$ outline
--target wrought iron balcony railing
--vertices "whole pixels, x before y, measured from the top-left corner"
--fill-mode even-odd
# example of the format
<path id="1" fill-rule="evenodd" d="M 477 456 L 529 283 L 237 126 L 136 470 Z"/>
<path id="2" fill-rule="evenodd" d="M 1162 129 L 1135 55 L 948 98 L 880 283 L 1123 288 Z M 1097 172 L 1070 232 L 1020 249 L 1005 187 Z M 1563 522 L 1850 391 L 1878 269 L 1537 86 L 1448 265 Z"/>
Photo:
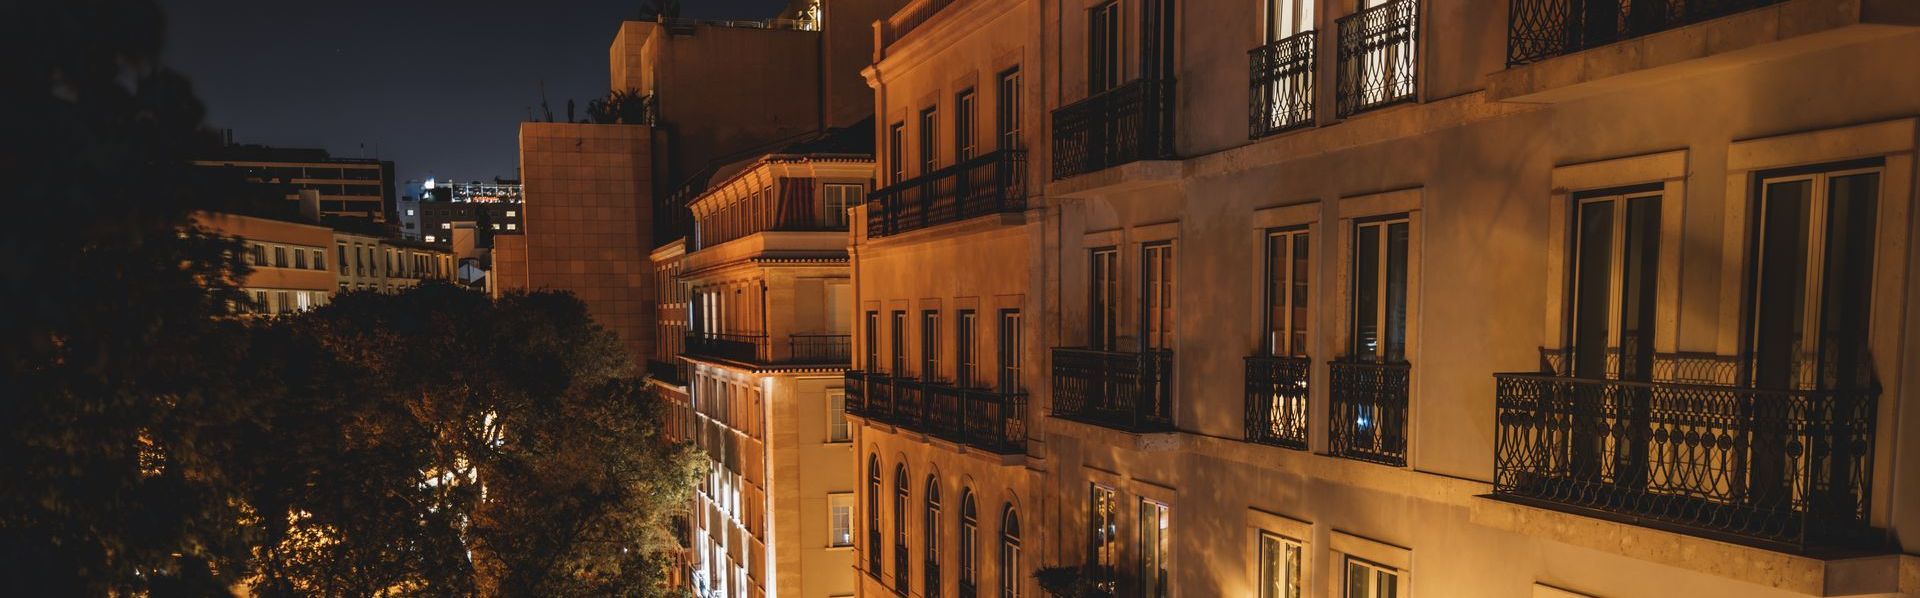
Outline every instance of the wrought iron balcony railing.
<path id="1" fill-rule="evenodd" d="M 1314 122 L 1316 31 L 1306 31 L 1271 43 L 1250 51 L 1250 138 L 1258 138 L 1298 128 L 1311 126 Z"/>
<path id="2" fill-rule="evenodd" d="M 1005 392 L 989 389 L 955 387 L 947 383 L 889 377 L 878 373 L 846 372 L 845 379 L 848 412 L 855 415 L 884 422 L 983 450 L 1001 454 L 1018 454 L 1025 452 L 1027 395 L 1023 392 Z"/>
<path id="3" fill-rule="evenodd" d="M 1406 465 L 1407 433 L 1409 407 L 1410 365 L 1404 362 L 1379 363 L 1350 361 L 1333 361 L 1329 368 L 1329 452 L 1337 456 L 1395 466 Z"/>
<path id="4" fill-rule="evenodd" d="M 868 237 L 883 237 L 990 214 L 1025 210 L 1026 204 L 1026 152 L 1022 150 L 1000 150 L 955 164 L 915 178 L 900 182 L 875 192 L 868 201 Z"/>
<path id="5" fill-rule="evenodd" d="M 1509 66 L 1522 65 L 1778 3 L 1784 0 L 1510 0 L 1507 60 Z"/>
<path id="6" fill-rule="evenodd" d="M 847 370 L 843 376 L 843 389 L 845 410 L 851 414 L 865 416 L 870 412 L 870 405 L 867 399 L 866 387 L 869 376 L 866 372 L 855 370 Z"/>
<path id="7" fill-rule="evenodd" d="M 691 357 L 717 359 L 760 365 L 779 366 L 827 366 L 847 364 L 851 361 L 851 336 L 842 334 L 794 334 L 788 336 L 785 343 L 775 343 L 768 336 L 752 334 L 688 332 L 686 336 L 684 354 Z"/>
<path id="8" fill-rule="evenodd" d="M 1362 112 L 1416 99 L 1418 66 L 1419 0 L 1395 0 L 1338 19 L 1337 114 L 1343 118 Z"/>
<path id="9" fill-rule="evenodd" d="M 1052 415 L 1128 431 L 1143 432 L 1168 431 L 1173 429 L 1171 396 L 1172 352 L 1167 350 L 1152 350 L 1137 352 L 1119 352 L 1073 348 L 1054 348 L 1052 355 Z"/>
<path id="10" fill-rule="evenodd" d="M 681 386 L 686 384 L 688 377 L 688 370 L 686 364 L 678 360 L 667 361 L 647 359 L 647 372 L 650 377 L 672 385 Z"/>
<path id="11" fill-rule="evenodd" d="M 1253 442 L 1304 450 L 1308 448 L 1308 406 L 1310 361 L 1304 357 L 1251 356 L 1246 358 L 1246 439 Z"/>
<path id="12" fill-rule="evenodd" d="M 1174 81 L 1170 79 L 1153 79 L 1141 78 L 1052 111 L 1053 150 L 1052 178 L 1059 180 L 1140 160 L 1169 158 L 1173 156 Z"/>
<path id="13" fill-rule="evenodd" d="M 1739 386 L 1584 379 L 1542 374 L 1496 374 L 1495 495 L 1731 541 L 1790 547 L 1861 546 L 1872 542 L 1868 515 L 1878 389 L 1828 390 L 1773 390 Z"/>
<path id="14" fill-rule="evenodd" d="M 894 552 L 895 573 L 894 578 L 894 592 L 901 596 L 909 595 L 910 576 L 910 552 L 904 537 L 897 537 Z M 907 525 L 903 521 L 895 525 Z M 897 521 L 905 518 L 896 516 Z"/>

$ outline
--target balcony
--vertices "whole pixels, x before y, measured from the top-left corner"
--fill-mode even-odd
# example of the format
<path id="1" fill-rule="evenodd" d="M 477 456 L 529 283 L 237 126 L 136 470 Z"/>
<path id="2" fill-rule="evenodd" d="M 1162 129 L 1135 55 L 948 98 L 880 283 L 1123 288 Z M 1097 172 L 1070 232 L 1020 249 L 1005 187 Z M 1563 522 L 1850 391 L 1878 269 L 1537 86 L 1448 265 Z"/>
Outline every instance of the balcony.
<path id="1" fill-rule="evenodd" d="M 1026 206 L 1026 152 L 1022 150 L 1000 150 L 977 157 L 892 185 L 873 194 L 868 201 L 868 237 L 879 238 L 991 214 L 1022 212 Z"/>
<path id="2" fill-rule="evenodd" d="M 1418 64 L 1418 0 L 1397 0 L 1337 19 L 1338 34 L 1336 108 L 1339 117 L 1344 118 L 1367 111 L 1416 100 Z"/>
<path id="3" fill-rule="evenodd" d="M 1073 348 L 1054 348 L 1052 355 L 1052 415 L 1130 432 L 1161 432 L 1173 430 L 1171 395 L 1172 352 L 1167 350 L 1151 350 L 1139 352 L 1119 352 Z"/>
<path id="4" fill-rule="evenodd" d="M 1056 180 L 1063 179 L 1141 160 L 1173 158 L 1174 81 L 1170 79 L 1151 79 L 1141 78 L 1052 111 L 1053 154 L 1052 177 Z"/>
<path id="5" fill-rule="evenodd" d="M 1508 66 L 1518 66 L 1779 3 L 1784 0 L 1513 0 L 1510 6 L 1507 46 Z"/>
<path id="6" fill-rule="evenodd" d="M 652 359 L 648 359 L 646 364 L 648 375 L 652 378 L 671 385 L 684 386 L 688 380 L 686 363 L 676 360 L 672 362 Z"/>
<path id="7" fill-rule="evenodd" d="M 1250 138 L 1255 139 L 1299 128 L 1313 126 L 1314 116 L 1316 31 L 1306 31 L 1249 51 L 1250 69 Z"/>
<path id="8" fill-rule="evenodd" d="M 848 411 L 854 415 L 887 423 L 993 453 L 1005 455 L 1020 454 L 1025 452 L 1027 395 L 1023 392 L 1003 392 L 991 389 L 963 388 L 940 382 L 931 382 L 908 378 L 894 378 L 875 373 L 847 372 L 845 378 Z"/>
<path id="9" fill-rule="evenodd" d="M 1246 388 L 1246 439 L 1251 442 L 1304 450 L 1308 449 L 1308 406 L 1310 361 L 1304 357 L 1251 356 L 1246 358 L 1245 384 Z"/>
<path id="10" fill-rule="evenodd" d="M 1406 466 L 1406 458 L 1410 376 L 1411 365 L 1404 362 L 1379 363 L 1355 361 L 1334 361 L 1329 364 L 1329 452 L 1336 456 L 1394 466 Z"/>
<path id="11" fill-rule="evenodd" d="M 787 337 L 784 342 L 777 342 L 765 335 L 728 333 L 691 333 L 686 333 L 684 354 L 690 357 L 721 360 L 760 366 L 843 366 L 850 363 L 851 336 L 842 334 L 794 334 Z"/>
<path id="12" fill-rule="evenodd" d="M 1495 495 L 1511 500 L 1735 542 L 1804 551 L 1808 548 L 1867 545 L 1873 540 L 1867 517 L 1878 389 L 1828 390 L 1776 390 L 1724 385 L 1584 379 L 1544 374 L 1496 374 Z"/>

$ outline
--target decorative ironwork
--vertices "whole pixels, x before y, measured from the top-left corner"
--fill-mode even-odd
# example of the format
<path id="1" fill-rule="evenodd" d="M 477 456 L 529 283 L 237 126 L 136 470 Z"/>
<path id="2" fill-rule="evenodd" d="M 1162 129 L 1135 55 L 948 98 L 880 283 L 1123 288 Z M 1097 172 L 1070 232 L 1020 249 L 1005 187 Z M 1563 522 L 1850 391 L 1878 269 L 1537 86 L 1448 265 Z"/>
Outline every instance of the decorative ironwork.
<path id="1" fill-rule="evenodd" d="M 927 433 L 954 441 L 959 441 L 963 438 L 962 419 L 962 390 L 948 384 L 929 383 L 924 385 L 925 419 L 922 430 Z"/>
<path id="2" fill-rule="evenodd" d="M 850 370 L 843 375 L 843 387 L 844 403 L 846 412 L 854 415 L 865 416 L 869 414 L 865 389 L 868 376 L 864 371 Z"/>
<path id="3" fill-rule="evenodd" d="M 1317 31 L 1306 31 L 1249 51 L 1250 69 L 1250 138 L 1258 138 L 1302 127 L 1311 126 L 1314 122 L 1315 73 Z"/>
<path id="4" fill-rule="evenodd" d="M 1784 0 L 1511 0 L 1506 62 L 1510 66 L 1522 65 L 1779 3 Z"/>
<path id="5" fill-rule="evenodd" d="M 1052 111 L 1053 147 L 1052 177 L 1058 180 L 1140 160 L 1169 158 L 1173 156 L 1174 83 L 1172 79 L 1141 78 Z"/>
<path id="6" fill-rule="evenodd" d="M 1878 389 L 1776 390 L 1747 387 L 1583 379 L 1541 374 L 1496 374 L 1495 494 L 1591 511 L 1696 533 L 1803 549 L 1815 545 L 1856 545 L 1870 541 L 1868 506 Z"/>
<path id="7" fill-rule="evenodd" d="M 895 377 L 893 381 L 892 397 L 893 403 L 889 417 L 890 421 L 913 428 L 919 428 L 924 420 L 923 391 L 923 382 L 916 379 Z"/>
<path id="8" fill-rule="evenodd" d="M 685 337 L 686 341 L 684 353 L 689 356 L 768 366 L 793 366 L 808 365 L 829 366 L 851 364 L 851 336 L 842 334 L 791 334 L 784 345 L 774 345 L 766 335 L 704 332 L 688 332 Z"/>
<path id="9" fill-rule="evenodd" d="M 1117 352 L 1072 348 L 1054 348 L 1052 356 L 1053 415 L 1129 431 L 1167 431 L 1173 429 L 1171 394 L 1172 351 L 1152 350 L 1138 352 Z"/>
<path id="10" fill-rule="evenodd" d="M 870 374 L 867 381 L 866 391 L 868 394 L 867 415 L 891 420 L 895 412 L 894 392 L 896 379 L 882 374 Z"/>
<path id="11" fill-rule="evenodd" d="M 1330 391 L 1329 452 L 1337 456 L 1396 466 L 1405 466 L 1406 459 L 1410 372 L 1410 363 L 1380 363 L 1349 361 L 1334 361 L 1329 364 Z"/>
<path id="12" fill-rule="evenodd" d="M 850 414 L 892 424 L 908 430 L 923 432 L 949 441 L 1000 454 L 1024 454 L 1027 435 L 1026 411 L 1027 394 L 1023 392 L 1003 392 L 989 389 L 959 388 L 945 383 L 887 377 L 883 375 L 852 371 L 845 374 L 846 406 Z"/>
<path id="13" fill-rule="evenodd" d="M 1251 356 L 1246 358 L 1246 413 L 1245 424 L 1247 441 L 1304 450 L 1308 448 L 1308 406 L 1310 361 L 1304 357 Z"/>
<path id="14" fill-rule="evenodd" d="M 1338 19 L 1337 113 L 1343 118 L 1362 112 L 1414 100 L 1417 88 L 1418 58 L 1419 0 L 1396 0 Z"/>
<path id="15" fill-rule="evenodd" d="M 961 441 L 971 446 L 1002 454 L 1024 454 L 1027 435 L 1026 415 L 1027 394 L 1023 392 L 1002 392 L 980 389 L 963 389 Z"/>
<path id="16" fill-rule="evenodd" d="M 871 195 L 868 202 L 868 237 L 878 238 L 996 213 L 1024 211 L 1026 204 L 1026 152 L 1022 150 L 1000 150 L 940 169 L 884 188 Z"/>
<path id="17" fill-rule="evenodd" d="M 691 356 L 713 358 L 750 363 L 759 362 L 767 358 L 763 349 L 768 347 L 766 335 L 759 335 L 724 333 L 702 333 L 688 332 L 685 338 L 685 353 Z"/>

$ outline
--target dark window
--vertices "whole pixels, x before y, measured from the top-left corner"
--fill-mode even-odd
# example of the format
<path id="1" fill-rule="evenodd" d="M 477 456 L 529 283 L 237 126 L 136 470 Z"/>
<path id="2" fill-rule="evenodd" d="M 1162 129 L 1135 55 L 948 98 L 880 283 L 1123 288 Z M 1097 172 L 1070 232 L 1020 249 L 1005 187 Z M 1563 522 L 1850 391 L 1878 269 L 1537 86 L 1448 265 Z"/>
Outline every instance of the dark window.
<path id="1" fill-rule="evenodd" d="M 1306 356 L 1309 325 L 1307 314 L 1310 295 L 1308 285 L 1310 251 L 1310 236 L 1305 229 L 1269 232 L 1266 247 L 1264 352 L 1272 356 Z"/>
<path id="2" fill-rule="evenodd" d="M 1018 392 L 1022 385 L 1023 346 L 1024 340 L 1021 334 L 1021 313 L 1017 310 L 1003 310 L 1000 315 L 999 344 L 999 361 L 1001 368 L 999 382 L 999 390 L 1004 393 Z"/>
<path id="3" fill-rule="evenodd" d="M 973 89 L 967 89 L 956 95 L 954 107 L 955 162 L 964 161 L 974 157 L 976 150 L 975 141 L 975 95 Z"/>
<path id="4" fill-rule="evenodd" d="M 1406 336 L 1409 221 L 1403 216 L 1356 224 L 1353 273 L 1352 356 L 1360 360 L 1395 363 L 1405 361 Z"/>
<path id="5" fill-rule="evenodd" d="M 940 315 L 938 311 L 929 310 L 923 311 L 921 337 L 921 357 L 922 365 L 920 373 L 923 379 L 930 381 L 939 379 L 941 371 L 940 350 Z"/>
<path id="6" fill-rule="evenodd" d="M 1096 94 L 1116 87 L 1121 81 L 1123 74 L 1123 49 L 1126 26 L 1121 16 L 1122 3 L 1118 0 L 1113 0 L 1089 10 L 1089 61 L 1088 74 L 1089 94 Z"/>
<path id="7" fill-rule="evenodd" d="M 904 124 L 896 123 L 889 127 L 888 146 L 889 178 L 888 183 L 893 184 L 904 180 L 905 169 L 904 154 L 905 133 Z"/>
<path id="8" fill-rule="evenodd" d="M 1090 268 L 1091 348 L 1114 351 L 1118 344 L 1119 305 L 1118 252 L 1112 248 L 1092 250 Z"/>
<path id="9" fill-rule="evenodd" d="M 977 313 L 972 310 L 961 310 L 956 317 L 955 352 L 955 364 L 956 368 L 954 381 L 955 385 L 962 387 L 974 387 L 977 376 L 976 353 L 975 347 L 977 324 Z"/>
<path id="10" fill-rule="evenodd" d="M 921 111 L 919 128 L 920 136 L 919 158 L 921 163 L 919 174 L 924 175 L 937 169 L 938 159 L 937 153 L 938 147 L 938 112 L 936 107 L 929 107 Z"/>
<path id="11" fill-rule="evenodd" d="M 999 78 L 996 102 L 997 134 L 1000 149 L 1018 149 L 1021 145 L 1021 73 L 1017 67 L 1002 73 Z"/>

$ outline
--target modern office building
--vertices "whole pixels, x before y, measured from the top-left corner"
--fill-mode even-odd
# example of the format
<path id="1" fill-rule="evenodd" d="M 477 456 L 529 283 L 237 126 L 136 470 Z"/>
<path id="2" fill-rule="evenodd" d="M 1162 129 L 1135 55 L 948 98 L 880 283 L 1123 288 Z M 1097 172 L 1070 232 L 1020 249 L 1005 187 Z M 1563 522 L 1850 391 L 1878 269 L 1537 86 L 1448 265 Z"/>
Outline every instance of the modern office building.
<path id="1" fill-rule="evenodd" d="M 301 190 L 311 190 L 320 193 L 320 210 L 323 215 L 359 218 L 377 223 L 386 223 L 393 219 L 396 201 L 393 161 L 334 157 L 323 149 L 286 148 L 229 144 L 194 162 L 199 166 L 239 170 L 248 181 L 284 187 L 289 202 L 296 201 Z"/>
<path id="2" fill-rule="evenodd" d="M 522 186 L 518 180 L 496 178 L 491 181 L 475 181 L 467 182 L 427 180 L 416 185 L 409 183 L 412 194 L 404 196 L 398 204 L 398 221 L 404 238 L 447 246 L 452 243 L 454 223 L 473 222 L 481 233 L 478 240 L 483 247 L 491 247 L 491 237 L 496 233 L 518 233 L 523 221 Z"/>

